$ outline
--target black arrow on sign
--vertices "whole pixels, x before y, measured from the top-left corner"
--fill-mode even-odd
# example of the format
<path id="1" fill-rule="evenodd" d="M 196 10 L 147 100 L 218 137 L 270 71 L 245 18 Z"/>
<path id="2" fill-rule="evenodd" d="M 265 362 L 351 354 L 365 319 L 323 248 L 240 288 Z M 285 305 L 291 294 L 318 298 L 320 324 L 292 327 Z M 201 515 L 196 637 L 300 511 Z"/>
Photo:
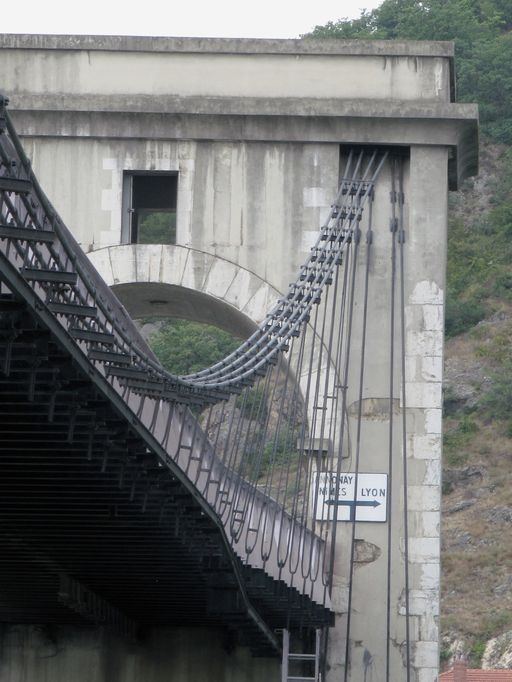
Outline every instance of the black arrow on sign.
<path id="1" fill-rule="evenodd" d="M 353 521 L 355 520 L 356 507 L 360 506 L 367 507 L 374 507 L 380 506 L 381 503 L 376 500 L 369 501 L 349 500 L 339 500 L 332 499 L 325 501 L 325 504 L 333 506 L 350 506 L 350 520 Z"/>

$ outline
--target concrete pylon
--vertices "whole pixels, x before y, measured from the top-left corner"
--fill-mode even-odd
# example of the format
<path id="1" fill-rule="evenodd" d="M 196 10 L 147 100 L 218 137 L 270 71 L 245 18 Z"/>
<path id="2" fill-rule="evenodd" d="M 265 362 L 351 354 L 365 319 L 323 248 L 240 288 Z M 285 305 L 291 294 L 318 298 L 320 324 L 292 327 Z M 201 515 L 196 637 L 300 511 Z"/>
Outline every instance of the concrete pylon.
<path id="1" fill-rule="evenodd" d="M 0 81 L 18 130 L 45 191 L 86 251 L 104 250 L 92 259 L 110 258 L 109 249 L 132 242 L 126 219 L 126 177 L 135 174 L 177 173 L 176 250 L 192 249 L 196 255 L 186 275 L 188 289 L 202 292 L 216 261 L 231 264 L 215 280 L 218 298 L 238 296 L 236 277 L 245 283 L 247 319 L 257 320 L 266 296 L 284 294 L 312 244 L 338 187 L 343 149 L 355 145 L 375 145 L 403 150 L 403 206 L 391 205 L 391 166 L 386 165 L 376 186 L 370 265 L 368 325 L 361 402 L 359 394 L 360 356 L 355 355 L 350 369 L 346 416 L 348 433 L 343 470 L 352 474 L 356 465 L 354 434 L 361 414 L 360 473 L 387 476 L 385 520 L 357 521 L 354 538 L 350 522 L 337 523 L 333 602 L 337 617 L 329 639 L 327 682 L 435 682 L 438 668 L 440 479 L 441 475 L 441 395 L 447 215 L 447 190 L 477 171 L 477 111 L 475 105 L 454 103 L 453 44 L 416 42 L 291 40 L 275 41 L 77 36 L 0 36 Z M 363 226 L 354 320 L 361 319 L 364 265 L 367 251 Z M 403 309 L 398 264 L 392 289 L 392 241 L 404 257 Z M 137 284 L 157 260 L 133 258 Z M 393 212 L 403 212 L 404 242 L 389 229 Z M 354 349 L 362 338 L 361 322 L 354 325 Z M 392 338 L 397 342 L 393 373 L 390 369 Z M 148 297 L 147 315 L 155 314 L 158 303 Z M 114 262 L 104 263 L 116 286 Z M 395 303 L 394 330 L 391 326 L 392 299 Z M 402 358 L 402 309 L 405 335 Z"/>

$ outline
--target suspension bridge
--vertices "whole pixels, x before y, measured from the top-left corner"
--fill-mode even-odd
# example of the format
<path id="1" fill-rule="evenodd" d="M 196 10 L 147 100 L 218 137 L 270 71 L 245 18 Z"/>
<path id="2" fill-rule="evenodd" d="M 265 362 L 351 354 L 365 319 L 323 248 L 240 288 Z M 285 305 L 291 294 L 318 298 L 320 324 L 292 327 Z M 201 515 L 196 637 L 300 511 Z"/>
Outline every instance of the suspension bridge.
<path id="1" fill-rule="evenodd" d="M 212 658 L 217 664 L 240 646 L 262 662 L 258 679 L 428 682 L 437 675 L 437 605 L 439 586 L 439 463 L 443 297 L 448 137 L 433 144 L 383 143 L 382 135 L 341 144 L 339 180 L 319 229 L 309 233 L 309 250 L 293 280 L 232 354 L 212 366 L 188 376 L 174 376 L 161 367 L 118 299 L 77 242 L 41 188 L 3 97 L 0 101 L 0 270 L 1 496 L 0 620 L 5 623 L 101 632 L 139 648 L 157 628 L 176 628 L 192 633 L 184 649 L 204 646 L 193 633 L 205 627 L 222 638 Z M 134 680 L 119 661 L 113 679 Z M 463 176 L 462 141 L 454 170 Z M 236 679 L 254 679 L 249 665 Z M 53 634 L 46 639 L 57 646 L 59 638 Z M 176 679 L 193 679 L 177 671 Z M 200 680 L 204 672 L 187 673 Z M 442 135 L 451 135 L 447 121 Z"/>

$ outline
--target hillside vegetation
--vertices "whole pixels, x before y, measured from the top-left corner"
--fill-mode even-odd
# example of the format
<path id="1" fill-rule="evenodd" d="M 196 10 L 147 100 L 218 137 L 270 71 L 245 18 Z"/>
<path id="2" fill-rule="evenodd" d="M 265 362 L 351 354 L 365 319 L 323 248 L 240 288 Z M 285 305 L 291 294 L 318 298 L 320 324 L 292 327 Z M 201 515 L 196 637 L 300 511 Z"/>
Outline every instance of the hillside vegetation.
<path id="1" fill-rule="evenodd" d="M 315 28 L 310 37 L 384 39 L 447 40 L 455 41 L 458 100 L 479 103 L 482 135 L 480 154 L 481 174 L 451 196 L 448 245 L 446 333 L 443 538 L 441 627 L 444 638 L 443 658 L 448 658 L 456 646 L 466 651 L 473 666 L 479 665 L 487 640 L 512 629 L 512 291 L 512 2 L 505 0 L 385 0 L 375 11 L 363 11 L 359 18 L 350 21 L 342 19 Z"/>
<path id="2" fill-rule="evenodd" d="M 363 11 L 359 19 L 331 21 L 324 26 L 318 26 L 307 37 L 322 38 L 369 39 L 447 40 L 454 41 L 456 49 L 457 100 L 479 103 L 482 130 L 490 139 L 512 145 L 512 71 L 510 67 L 512 63 L 512 4 L 509 0 L 385 0 L 376 10 Z"/>

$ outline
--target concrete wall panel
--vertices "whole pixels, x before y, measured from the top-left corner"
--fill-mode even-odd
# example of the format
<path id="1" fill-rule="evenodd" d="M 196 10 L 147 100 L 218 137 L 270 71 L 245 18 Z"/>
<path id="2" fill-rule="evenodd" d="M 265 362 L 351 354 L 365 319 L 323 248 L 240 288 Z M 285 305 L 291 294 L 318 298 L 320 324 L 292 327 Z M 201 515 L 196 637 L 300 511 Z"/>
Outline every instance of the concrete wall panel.
<path id="1" fill-rule="evenodd" d="M 120 94 L 143 95 L 175 94 L 181 96 L 222 97 L 302 97 L 325 98 L 341 96 L 346 98 L 420 100 L 431 101 L 449 99 L 449 63 L 442 57 L 345 56 L 344 60 L 328 55 L 216 54 L 150 53 L 132 53 L 108 51 L 58 51 L 36 50 L 29 61 L 16 49 L 4 48 L 2 57 L 4 90 L 16 92 L 20 79 L 31 93 L 81 94 L 114 96 Z"/>
<path id="2" fill-rule="evenodd" d="M 253 659 L 247 649 L 238 648 L 228 653 L 221 630 L 212 628 L 171 628 L 153 630 L 140 644 L 131 644 L 100 629 L 81 629 L 72 627 L 40 626 L 4 626 L 1 635 L 0 679 L 4 682 L 189 682 L 211 682 L 215 680 L 226 682 L 276 682 L 280 679 L 279 661 L 275 659 Z"/>

